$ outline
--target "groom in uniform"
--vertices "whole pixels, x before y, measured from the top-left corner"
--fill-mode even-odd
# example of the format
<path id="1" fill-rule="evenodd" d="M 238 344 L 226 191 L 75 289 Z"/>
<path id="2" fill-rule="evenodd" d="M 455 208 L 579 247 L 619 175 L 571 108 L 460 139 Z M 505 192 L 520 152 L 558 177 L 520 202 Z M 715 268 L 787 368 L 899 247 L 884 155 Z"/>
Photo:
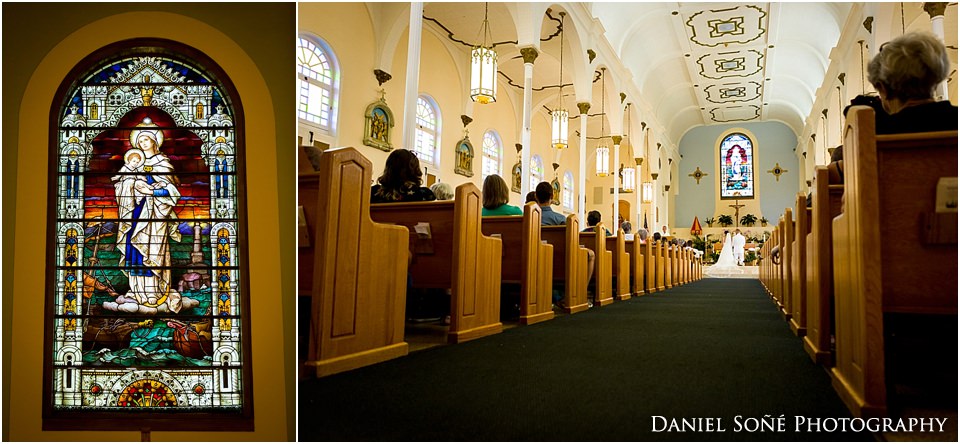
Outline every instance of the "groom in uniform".
<path id="1" fill-rule="evenodd" d="M 739 229 L 736 229 L 734 235 L 731 240 L 731 244 L 734 256 L 737 262 L 737 265 L 743 265 L 744 257 L 744 248 L 746 241 L 745 237 L 741 233 Z"/>

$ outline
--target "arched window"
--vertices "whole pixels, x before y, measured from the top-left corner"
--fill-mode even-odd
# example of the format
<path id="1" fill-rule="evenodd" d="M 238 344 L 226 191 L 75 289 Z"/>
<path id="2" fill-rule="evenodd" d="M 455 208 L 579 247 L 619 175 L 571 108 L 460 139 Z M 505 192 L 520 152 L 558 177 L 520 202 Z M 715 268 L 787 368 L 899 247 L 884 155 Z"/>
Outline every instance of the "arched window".
<path id="1" fill-rule="evenodd" d="M 484 133 L 482 144 L 483 157 L 482 174 L 484 179 L 489 175 L 494 174 L 501 175 L 502 157 L 502 145 L 499 136 L 495 130 L 489 130 Z"/>
<path id="2" fill-rule="evenodd" d="M 137 428 L 183 430 L 177 424 L 188 420 L 195 429 L 250 427 L 252 417 L 247 270 L 244 180 L 243 114 L 236 90 L 225 73 L 207 55 L 176 42 L 143 39 L 125 41 L 104 47 L 83 59 L 60 85 L 52 113 L 58 128 L 50 142 L 50 175 L 55 178 L 48 194 L 55 216 L 50 218 L 53 249 L 47 262 L 47 348 L 45 355 L 44 427 L 59 429 L 90 429 L 94 420 L 135 422 Z M 187 101 L 172 100 L 182 94 Z"/>
<path id="3" fill-rule="evenodd" d="M 565 171 L 563 178 L 563 196 L 562 200 L 564 208 L 570 211 L 574 210 L 574 181 L 573 174 L 569 171 Z"/>
<path id="4" fill-rule="evenodd" d="M 742 133 L 732 133 L 722 139 L 719 148 L 721 170 L 720 179 L 720 187 L 721 199 L 739 199 L 754 198 L 754 192 L 753 145 L 751 139 Z"/>
<path id="5" fill-rule="evenodd" d="M 437 154 L 437 148 L 439 145 L 440 123 L 441 124 L 440 114 L 436 105 L 432 98 L 424 95 L 418 96 L 416 123 L 417 121 L 416 136 L 416 144 L 414 150 L 421 162 L 431 166 L 439 166 L 439 160 Z"/>
<path id="6" fill-rule="evenodd" d="M 544 169 L 542 160 L 539 155 L 534 155 L 531 157 L 530 180 L 530 191 L 534 191 L 540 182 L 544 181 Z"/>
<path id="7" fill-rule="evenodd" d="M 337 89 L 339 81 L 339 72 L 333 52 L 326 43 L 319 39 L 300 36 L 298 40 L 297 54 L 299 99 L 298 116 L 301 120 L 328 132 L 334 133 L 336 125 Z"/>

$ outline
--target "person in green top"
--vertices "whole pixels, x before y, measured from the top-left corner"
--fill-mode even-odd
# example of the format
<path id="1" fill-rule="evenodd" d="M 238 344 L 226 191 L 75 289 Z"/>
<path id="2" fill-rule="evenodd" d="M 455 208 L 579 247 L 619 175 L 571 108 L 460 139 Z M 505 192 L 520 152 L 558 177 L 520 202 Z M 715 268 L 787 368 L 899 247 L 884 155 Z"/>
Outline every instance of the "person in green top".
<path id="1" fill-rule="evenodd" d="M 483 203 L 482 216 L 499 216 L 522 215 L 523 211 L 519 208 L 508 204 L 509 198 L 509 189 L 506 183 L 499 175 L 491 174 L 484 181 L 482 193 L 483 199 Z"/>

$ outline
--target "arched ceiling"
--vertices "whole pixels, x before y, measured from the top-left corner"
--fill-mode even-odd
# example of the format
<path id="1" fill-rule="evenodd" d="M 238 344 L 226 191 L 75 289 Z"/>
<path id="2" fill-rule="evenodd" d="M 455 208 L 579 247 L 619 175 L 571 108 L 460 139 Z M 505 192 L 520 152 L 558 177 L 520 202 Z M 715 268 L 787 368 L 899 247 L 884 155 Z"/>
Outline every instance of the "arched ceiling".
<path id="1" fill-rule="evenodd" d="M 684 133 L 695 126 L 773 120 L 783 121 L 799 135 L 827 69 L 830 51 L 836 44 L 850 8 L 848 3 L 598 3 L 591 4 L 591 12 L 605 28 L 605 36 L 633 77 L 642 96 L 650 105 L 674 142 L 679 142 Z M 699 109 L 699 115 L 691 119 L 690 109 Z"/>
<path id="2" fill-rule="evenodd" d="M 686 132 L 695 126 L 776 120 L 785 123 L 799 136 L 828 68 L 830 52 L 837 43 L 851 3 L 676 3 L 599 2 L 583 4 L 561 3 L 537 18 L 541 21 L 539 52 L 533 78 L 535 113 L 556 103 L 559 65 L 558 11 L 567 8 L 600 25 L 602 36 L 631 77 L 633 88 L 622 85 L 617 89 L 637 91 L 673 142 L 678 143 Z M 424 24 L 451 41 L 451 47 L 469 51 L 469 45 L 479 43 L 484 3 L 425 3 Z M 491 32 L 499 54 L 501 81 L 512 85 L 515 94 L 522 94 L 523 66 L 516 38 L 532 25 L 518 22 L 513 4 L 488 3 Z M 585 91 L 574 92 L 574 57 L 572 41 L 593 40 L 589 48 L 603 46 L 593 37 L 587 38 L 568 15 L 566 21 L 563 65 L 564 105 L 576 116 L 576 96 L 585 96 Z M 599 111 L 599 90 L 592 93 L 590 115 Z M 610 78 L 606 84 L 609 89 L 616 83 Z M 595 71 L 595 64 L 587 72 Z"/>

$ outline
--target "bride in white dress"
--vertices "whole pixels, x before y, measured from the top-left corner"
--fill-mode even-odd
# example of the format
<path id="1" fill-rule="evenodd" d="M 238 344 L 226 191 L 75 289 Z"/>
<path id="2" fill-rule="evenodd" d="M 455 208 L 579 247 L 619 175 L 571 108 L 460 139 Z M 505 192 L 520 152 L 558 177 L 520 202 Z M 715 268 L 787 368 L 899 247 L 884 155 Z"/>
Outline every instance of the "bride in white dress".
<path id="1" fill-rule="evenodd" d="M 737 267 L 737 262 L 733 253 L 731 237 L 730 233 L 726 231 L 722 248 L 718 259 L 714 266 L 715 267 Z"/>
<path id="2" fill-rule="evenodd" d="M 716 263 L 703 272 L 709 276 L 716 277 L 726 277 L 735 274 L 743 274 L 743 269 L 737 265 L 737 261 L 734 255 L 730 232 L 726 232 L 725 235 L 722 248 L 718 259 Z"/>

